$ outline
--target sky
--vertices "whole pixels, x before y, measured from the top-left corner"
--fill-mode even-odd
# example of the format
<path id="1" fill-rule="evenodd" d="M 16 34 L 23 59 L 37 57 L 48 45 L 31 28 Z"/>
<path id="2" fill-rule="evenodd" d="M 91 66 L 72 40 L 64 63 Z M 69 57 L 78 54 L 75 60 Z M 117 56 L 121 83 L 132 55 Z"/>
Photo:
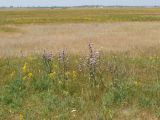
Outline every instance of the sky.
<path id="1" fill-rule="evenodd" d="M 126 6 L 160 6 L 160 0 L 0 0 L 0 6 L 25 6 L 23 7 L 30 6 L 72 6 L 89 5 L 98 5 L 113 6 L 117 5 Z"/>

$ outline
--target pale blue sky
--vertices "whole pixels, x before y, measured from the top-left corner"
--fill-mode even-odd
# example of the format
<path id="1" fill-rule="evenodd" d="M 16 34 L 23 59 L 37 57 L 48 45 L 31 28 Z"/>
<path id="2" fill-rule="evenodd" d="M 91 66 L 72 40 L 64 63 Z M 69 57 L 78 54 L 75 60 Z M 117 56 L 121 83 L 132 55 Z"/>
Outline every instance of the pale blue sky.
<path id="1" fill-rule="evenodd" d="M 0 0 L 0 6 L 71 6 L 88 5 L 104 5 L 109 6 L 114 5 L 131 6 L 160 6 L 160 0 Z"/>

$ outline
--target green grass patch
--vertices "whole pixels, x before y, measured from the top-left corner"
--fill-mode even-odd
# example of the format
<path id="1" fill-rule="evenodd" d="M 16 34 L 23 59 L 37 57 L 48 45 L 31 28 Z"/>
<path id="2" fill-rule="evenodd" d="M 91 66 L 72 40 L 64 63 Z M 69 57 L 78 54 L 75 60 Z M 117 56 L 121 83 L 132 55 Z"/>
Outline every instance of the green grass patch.
<path id="1" fill-rule="evenodd" d="M 159 76 L 160 68 L 160 56 L 149 56 L 131 57 L 130 55 L 121 53 L 122 54 L 97 55 L 98 53 L 93 54 L 90 50 L 89 58 L 84 56 L 67 55 L 65 52 L 60 53 L 60 56 L 56 55 L 53 57 L 49 54 L 45 54 L 43 57 L 39 56 L 12 58 L 1 58 L 0 61 L 0 105 L 1 109 L 0 114 L 0 118 L 5 119 L 23 119 L 88 119 L 100 119 L 104 120 L 109 119 L 145 119 L 146 115 L 154 119 L 160 119 L 160 74 Z"/>

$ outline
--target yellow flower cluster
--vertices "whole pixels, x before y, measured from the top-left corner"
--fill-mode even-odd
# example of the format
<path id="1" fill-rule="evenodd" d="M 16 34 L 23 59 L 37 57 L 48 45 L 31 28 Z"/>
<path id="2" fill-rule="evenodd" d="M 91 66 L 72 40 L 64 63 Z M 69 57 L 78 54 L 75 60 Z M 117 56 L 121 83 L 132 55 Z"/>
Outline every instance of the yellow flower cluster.
<path id="1" fill-rule="evenodd" d="M 72 73 L 73 78 L 77 78 L 77 73 L 78 72 L 74 71 Z"/>
<path id="2" fill-rule="evenodd" d="M 20 120 L 24 120 L 23 115 L 24 114 L 20 113 Z"/>
<path id="3" fill-rule="evenodd" d="M 70 78 L 76 79 L 77 77 L 77 72 L 75 71 L 71 71 L 73 72 L 67 72 L 64 74 L 68 77 L 72 77 Z"/>
<path id="4" fill-rule="evenodd" d="M 31 79 L 33 77 L 33 73 L 31 72 L 29 72 L 29 71 L 26 61 L 23 67 L 22 66 L 22 70 L 24 74 L 24 75 L 22 79 L 25 80 L 28 78 Z"/>
<path id="5" fill-rule="evenodd" d="M 22 79 L 22 80 L 26 80 L 27 77 L 25 75 Z"/>
<path id="6" fill-rule="evenodd" d="M 33 77 L 33 75 L 30 71 L 30 73 L 28 73 L 28 77 L 31 78 Z"/>
<path id="7" fill-rule="evenodd" d="M 51 72 L 53 73 L 49 73 L 48 75 L 51 79 L 55 79 L 56 76 L 56 72 Z"/>
<path id="8" fill-rule="evenodd" d="M 24 74 L 25 73 L 27 72 L 27 64 L 26 61 L 22 69 Z"/>

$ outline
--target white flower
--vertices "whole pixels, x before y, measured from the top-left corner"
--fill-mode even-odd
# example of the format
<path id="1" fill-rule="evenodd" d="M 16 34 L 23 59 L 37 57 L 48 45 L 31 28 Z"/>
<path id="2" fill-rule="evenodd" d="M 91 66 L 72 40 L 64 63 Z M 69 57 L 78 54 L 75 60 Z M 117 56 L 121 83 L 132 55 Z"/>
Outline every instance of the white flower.
<path id="1" fill-rule="evenodd" d="M 71 113 L 76 112 L 76 109 L 72 109 Z"/>

